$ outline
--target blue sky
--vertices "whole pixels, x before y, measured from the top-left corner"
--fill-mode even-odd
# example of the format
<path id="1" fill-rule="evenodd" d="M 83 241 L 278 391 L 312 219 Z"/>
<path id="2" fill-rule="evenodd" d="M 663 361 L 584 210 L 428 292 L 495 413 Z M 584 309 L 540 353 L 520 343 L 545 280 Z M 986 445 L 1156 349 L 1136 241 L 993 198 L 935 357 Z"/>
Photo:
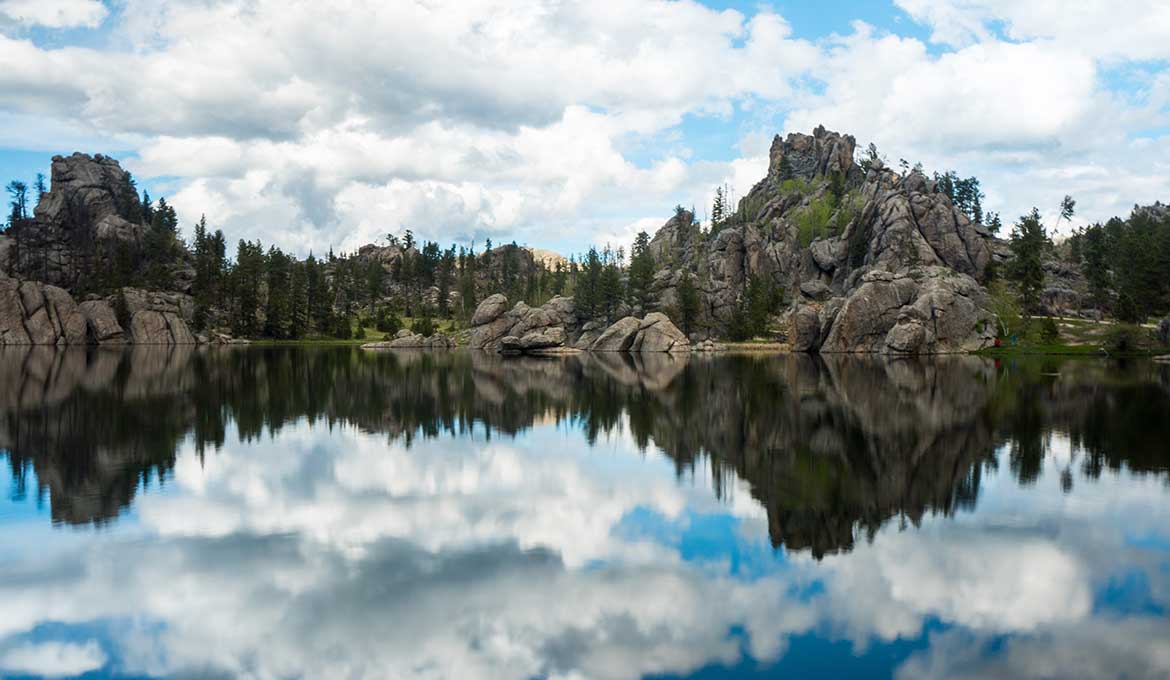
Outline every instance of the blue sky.
<path id="1" fill-rule="evenodd" d="M 474 0 L 456 3 L 274 0 L 0 0 L 0 80 L 9 94 L 0 105 L 0 177 L 32 180 L 54 153 L 80 152 L 113 154 L 156 197 L 166 195 L 188 226 L 204 214 L 232 239 L 257 237 L 295 251 L 350 249 L 409 227 L 426 238 L 465 243 L 512 240 L 574 253 L 594 243 L 627 243 L 640 228 L 653 232 L 679 203 L 705 210 L 715 186 L 729 183 L 740 196 L 764 174 L 771 136 L 824 125 L 876 144 L 888 156 L 982 178 L 989 208 L 1011 219 L 1037 205 L 1051 219 L 1066 192 L 1078 200 L 1078 223 L 1127 213 L 1134 204 L 1170 199 L 1170 43 L 1170 10 L 1159 1 L 1059 3 L 998 0 L 906 0 L 745 2 L 648 0 L 615 6 L 581 2 Z"/>

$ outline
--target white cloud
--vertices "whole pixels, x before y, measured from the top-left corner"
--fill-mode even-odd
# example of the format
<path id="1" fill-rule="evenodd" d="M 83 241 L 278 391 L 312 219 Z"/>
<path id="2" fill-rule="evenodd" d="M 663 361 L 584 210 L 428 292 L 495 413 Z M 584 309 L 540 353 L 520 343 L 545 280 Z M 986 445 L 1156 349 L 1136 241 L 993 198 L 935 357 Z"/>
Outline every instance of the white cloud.
<path id="1" fill-rule="evenodd" d="M 675 202 L 704 209 L 715 185 L 728 180 L 742 196 L 766 168 L 766 145 L 714 163 L 692 148 L 686 116 L 708 117 L 766 133 L 810 130 L 819 123 L 877 143 L 890 155 L 982 176 L 991 207 L 1010 217 L 1073 192 L 1085 218 L 1100 219 L 1170 194 L 1170 175 L 1153 132 L 1169 126 L 1167 74 L 1154 63 L 1131 70 L 1129 87 L 1111 84 L 1109 69 L 1167 57 L 1168 8 L 1154 0 L 1126 3 L 1089 2 L 1072 13 L 1057 1 L 958 0 L 896 3 L 931 29 L 938 48 L 858 23 L 849 33 L 815 42 L 800 38 L 776 12 L 717 11 L 692 1 L 650 0 L 621 7 L 577 1 L 339 2 L 126 0 L 99 48 L 0 36 L 0 116 L 21 126 L 10 142 L 24 149 L 94 146 L 86 151 L 134 150 L 127 164 L 141 177 L 175 177 L 173 201 L 186 224 L 205 214 L 233 240 L 258 237 L 297 251 L 353 247 L 406 226 L 425 238 L 587 244 L 624 238 L 630 225 L 662 224 Z M 101 3 L 8 1 L 2 7 L 93 22 Z"/>
<path id="2" fill-rule="evenodd" d="M 1091 56 L 1115 60 L 1165 59 L 1170 56 L 1170 46 L 1164 38 L 1170 33 L 1170 6 L 1160 0 L 1130 0 L 1123 2 L 1108 0 L 1085 0 L 1076 4 L 1075 11 L 1070 11 L 1069 4 L 1058 0 L 1032 0 L 1025 2 L 1014 0 L 893 0 L 916 20 L 931 26 L 933 41 L 960 46 L 988 39 L 994 35 L 996 24 L 1002 25 L 1005 36 L 1015 41 L 1040 41 Z"/>
<path id="3" fill-rule="evenodd" d="M 0 669 L 8 672 L 49 677 L 75 676 L 102 668 L 106 663 L 106 655 L 95 641 L 90 641 L 83 644 L 58 642 L 28 643 L 18 645 L 0 652 Z"/>
<path id="4" fill-rule="evenodd" d="M 42 26 L 50 28 L 74 28 L 79 27 L 94 28 L 100 25 L 109 12 L 99 0 L 3 0 L 0 4 L 0 14 L 22 25 L 31 26 Z"/>

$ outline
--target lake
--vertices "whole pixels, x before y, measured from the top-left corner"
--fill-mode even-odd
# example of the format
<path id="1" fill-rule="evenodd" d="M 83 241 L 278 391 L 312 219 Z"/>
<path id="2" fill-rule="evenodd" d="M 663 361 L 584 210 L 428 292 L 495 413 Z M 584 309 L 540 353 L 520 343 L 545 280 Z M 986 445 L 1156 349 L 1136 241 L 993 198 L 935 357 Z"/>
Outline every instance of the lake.
<path id="1" fill-rule="evenodd" d="M 596 355 L 512 359 L 470 352 L 371 353 L 349 348 L 0 350 L 0 674 L 9 677 L 87 677 L 583 679 L 832 677 L 1169 677 L 1170 670 L 1170 368 L 1145 361 L 877 357 Z"/>

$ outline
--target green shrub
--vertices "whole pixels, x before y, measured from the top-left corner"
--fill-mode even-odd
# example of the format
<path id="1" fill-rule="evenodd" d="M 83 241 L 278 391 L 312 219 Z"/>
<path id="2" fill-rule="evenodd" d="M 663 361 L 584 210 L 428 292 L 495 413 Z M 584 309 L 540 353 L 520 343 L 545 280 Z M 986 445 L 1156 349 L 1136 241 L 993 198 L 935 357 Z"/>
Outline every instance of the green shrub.
<path id="1" fill-rule="evenodd" d="M 1040 341 L 1046 345 L 1051 345 L 1059 342 L 1060 332 L 1056 320 L 1050 317 L 1046 317 L 1038 323 Z"/>
<path id="2" fill-rule="evenodd" d="M 1146 334 L 1141 327 L 1128 324 L 1120 324 L 1111 328 L 1106 332 L 1103 346 L 1106 351 L 1113 353 L 1124 353 L 1138 351 L 1141 347 Z"/>
<path id="3" fill-rule="evenodd" d="M 798 241 L 802 247 L 807 247 L 815 240 L 831 234 L 832 230 L 831 220 L 834 212 L 832 196 L 826 195 L 797 210 L 794 217 L 798 230 Z"/>
<path id="4" fill-rule="evenodd" d="M 779 192 L 781 196 L 803 195 L 807 194 L 811 190 L 812 186 L 806 179 L 797 177 L 785 180 L 780 184 Z"/>
<path id="5" fill-rule="evenodd" d="M 427 337 L 434 335 L 436 331 L 435 325 L 429 313 L 424 312 L 423 316 L 417 318 L 413 321 L 411 329 L 413 333 Z"/>
<path id="6" fill-rule="evenodd" d="M 353 337 L 352 323 L 349 317 L 342 315 L 336 315 L 332 322 L 330 331 L 332 336 L 337 339 L 347 340 Z"/>
<path id="7" fill-rule="evenodd" d="M 378 311 L 375 323 L 375 327 L 377 331 L 393 335 L 397 333 L 401 328 L 401 323 L 397 315 L 384 308 Z"/>

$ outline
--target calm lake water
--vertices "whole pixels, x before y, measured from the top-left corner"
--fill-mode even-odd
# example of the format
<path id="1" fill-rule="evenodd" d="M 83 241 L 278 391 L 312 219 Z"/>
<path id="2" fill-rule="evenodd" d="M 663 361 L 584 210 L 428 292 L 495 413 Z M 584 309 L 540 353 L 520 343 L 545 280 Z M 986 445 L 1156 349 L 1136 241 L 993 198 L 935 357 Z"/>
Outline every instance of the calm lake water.
<path id="1" fill-rule="evenodd" d="M 513 359 L 470 353 L 364 353 L 356 349 L 74 350 L 0 350 L 0 676 L 90 677 L 580 679 L 819 677 L 1170 677 L 1170 367 L 1140 362 L 771 356 Z"/>

